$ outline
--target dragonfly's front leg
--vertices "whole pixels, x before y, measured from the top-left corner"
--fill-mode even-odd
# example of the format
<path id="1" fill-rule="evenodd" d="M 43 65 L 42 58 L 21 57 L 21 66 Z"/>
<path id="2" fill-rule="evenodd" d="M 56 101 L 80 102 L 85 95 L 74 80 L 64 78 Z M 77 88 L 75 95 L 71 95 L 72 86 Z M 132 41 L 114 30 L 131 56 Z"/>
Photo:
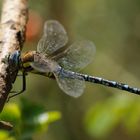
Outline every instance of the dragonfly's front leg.
<path id="1" fill-rule="evenodd" d="M 9 93 L 14 93 L 14 94 L 9 96 L 7 100 L 7 103 L 10 99 L 11 98 L 12 98 L 22 93 L 26 90 L 26 76 L 27 74 L 25 70 L 23 68 L 22 73 L 22 89 L 21 90 L 17 92 L 16 91 L 12 91 Z"/>

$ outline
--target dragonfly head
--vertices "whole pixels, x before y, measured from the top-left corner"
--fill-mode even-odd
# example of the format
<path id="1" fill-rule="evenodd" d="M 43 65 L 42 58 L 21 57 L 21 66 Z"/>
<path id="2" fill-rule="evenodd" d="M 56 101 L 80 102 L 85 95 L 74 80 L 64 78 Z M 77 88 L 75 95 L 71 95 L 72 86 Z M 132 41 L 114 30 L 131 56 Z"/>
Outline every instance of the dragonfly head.
<path id="1" fill-rule="evenodd" d="M 20 62 L 21 60 L 20 55 L 20 51 L 16 50 L 18 51 L 16 51 L 10 55 L 9 56 L 8 60 L 9 64 L 13 66 L 13 65 L 19 67 L 20 67 Z"/>

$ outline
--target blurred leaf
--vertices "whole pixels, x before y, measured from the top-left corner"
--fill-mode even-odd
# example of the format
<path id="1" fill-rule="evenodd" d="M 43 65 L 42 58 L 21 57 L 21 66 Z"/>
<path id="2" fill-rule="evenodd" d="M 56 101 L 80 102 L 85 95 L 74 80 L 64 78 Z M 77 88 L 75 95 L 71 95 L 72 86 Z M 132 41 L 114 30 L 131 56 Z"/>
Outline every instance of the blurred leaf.
<path id="1" fill-rule="evenodd" d="M 119 124 L 123 124 L 124 125 L 126 129 L 124 130 L 129 131 L 134 131 L 138 130 L 138 123 L 140 120 L 140 103 L 135 101 L 137 100 L 136 99 L 129 96 L 125 96 L 119 95 L 120 96 L 115 96 L 110 98 L 103 102 L 99 102 L 95 105 L 89 109 L 85 117 L 85 126 L 86 130 L 91 136 L 96 137 L 104 137 L 110 134 Z"/>
<path id="2" fill-rule="evenodd" d="M 2 113 L 0 115 L 0 119 L 6 121 L 8 121 L 16 125 L 17 124 L 19 123 L 21 117 L 21 113 L 20 109 L 18 105 L 14 103 L 7 103 L 4 108 Z"/>
<path id="3" fill-rule="evenodd" d="M 0 134 L 0 140 L 16 140 L 12 137 L 9 137 L 9 133 L 6 131 L 2 131 L 1 129 Z"/>
<path id="4" fill-rule="evenodd" d="M 22 115 L 23 119 L 27 120 L 34 117 L 35 116 L 45 111 L 46 111 L 44 106 L 33 102 L 24 98 L 21 98 L 20 107 L 21 105 Z"/>
<path id="5" fill-rule="evenodd" d="M 47 130 L 50 123 L 52 123 L 60 119 L 61 117 L 61 116 L 60 112 L 56 111 L 46 111 L 45 107 L 42 105 L 34 103 L 22 97 L 20 105 L 18 105 L 14 103 L 10 103 L 6 104 L 4 109 L 2 113 L 0 115 L 0 119 L 3 120 L 8 121 L 13 123 L 14 127 L 14 131 L 10 132 L 0 131 L 0 140 L 15 140 L 11 137 L 9 137 L 9 133 L 10 134 L 16 137 L 16 139 L 21 139 L 25 140 L 30 138 L 36 133 L 41 133 Z"/>
<path id="6" fill-rule="evenodd" d="M 130 136 L 130 134 L 134 134 L 134 135 L 139 132 L 139 128 L 140 128 L 139 124 L 140 120 L 140 106 L 139 108 L 140 104 L 138 101 L 134 101 L 132 105 L 131 103 L 131 107 L 129 109 L 128 113 L 125 115 L 129 117 L 125 117 L 123 121 L 124 123 L 125 129 L 126 127 L 126 131 Z"/>
<path id="7" fill-rule="evenodd" d="M 61 117 L 61 116 L 60 112 L 56 111 L 52 111 L 50 112 L 44 112 L 37 115 L 32 118 L 33 119 L 28 120 L 28 122 L 26 122 L 28 126 L 28 127 L 32 127 L 33 129 L 30 130 L 33 130 L 34 129 L 34 131 L 39 131 L 37 132 L 42 131 L 43 131 L 47 129 L 49 124 L 60 119 Z"/>
<path id="8" fill-rule="evenodd" d="M 21 100 L 21 104 L 22 118 L 23 116 L 22 121 L 22 139 L 26 139 L 33 136 L 33 134 L 37 133 L 41 133 L 47 130 L 50 123 L 52 123 L 60 119 L 61 117 L 61 116 L 60 112 L 56 111 L 46 111 L 45 107 L 43 105 L 37 104 L 25 99 L 26 98 L 22 98 Z"/>

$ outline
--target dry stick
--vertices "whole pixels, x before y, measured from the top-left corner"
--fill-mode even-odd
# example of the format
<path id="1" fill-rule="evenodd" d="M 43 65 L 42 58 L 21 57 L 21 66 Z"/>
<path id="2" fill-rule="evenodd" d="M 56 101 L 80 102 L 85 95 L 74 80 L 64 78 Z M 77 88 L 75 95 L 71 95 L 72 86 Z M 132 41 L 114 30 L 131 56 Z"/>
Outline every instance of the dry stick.
<path id="1" fill-rule="evenodd" d="M 25 28 L 27 21 L 28 10 L 27 9 L 27 0 L 4 0 L 3 3 L 1 19 L 0 38 L 0 112 L 1 112 L 3 108 L 6 101 L 8 95 L 12 87 L 12 80 L 13 82 L 16 77 L 16 74 L 18 70 L 18 69 L 13 66 L 12 67 L 14 68 L 12 68 L 14 72 L 10 73 L 9 69 L 11 69 L 11 66 L 5 61 L 6 59 L 9 55 L 10 54 L 17 50 L 21 50 L 25 39 Z"/>
<path id="2" fill-rule="evenodd" d="M 12 130 L 13 126 L 8 122 L 2 121 L 0 121 L 0 129 L 8 130 Z"/>

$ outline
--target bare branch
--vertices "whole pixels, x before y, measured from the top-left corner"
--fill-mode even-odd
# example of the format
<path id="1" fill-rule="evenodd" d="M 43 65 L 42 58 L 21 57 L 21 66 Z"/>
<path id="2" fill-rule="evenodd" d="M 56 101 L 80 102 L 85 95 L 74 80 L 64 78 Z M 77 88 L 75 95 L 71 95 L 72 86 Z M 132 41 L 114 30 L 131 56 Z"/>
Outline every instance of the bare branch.
<path id="1" fill-rule="evenodd" d="M 13 126 L 8 122 L 2 121 L 0 121 L 0 131 L 1 129 L 4 130 L 12 130 Z"/>
<path id="2" fill-rule="evenodd" d="M 27 0 L 4 0 L 2 10 L 1 22 L 0 37 L 0 79 L 0 112 L 2 111 L 4 104 L 10 91 L 12 87 L 12 83 L 16 77 L 16 74 L 18 70 L 17 68 L 12 68 L 15 70 L 12 74 L 9 70 L 10 67 L 9 64 L 4 61 L 9 55 L 10 54 L 17 50 L 21 50 L 25 39 L 25 28 L 27 20 Z"/>

